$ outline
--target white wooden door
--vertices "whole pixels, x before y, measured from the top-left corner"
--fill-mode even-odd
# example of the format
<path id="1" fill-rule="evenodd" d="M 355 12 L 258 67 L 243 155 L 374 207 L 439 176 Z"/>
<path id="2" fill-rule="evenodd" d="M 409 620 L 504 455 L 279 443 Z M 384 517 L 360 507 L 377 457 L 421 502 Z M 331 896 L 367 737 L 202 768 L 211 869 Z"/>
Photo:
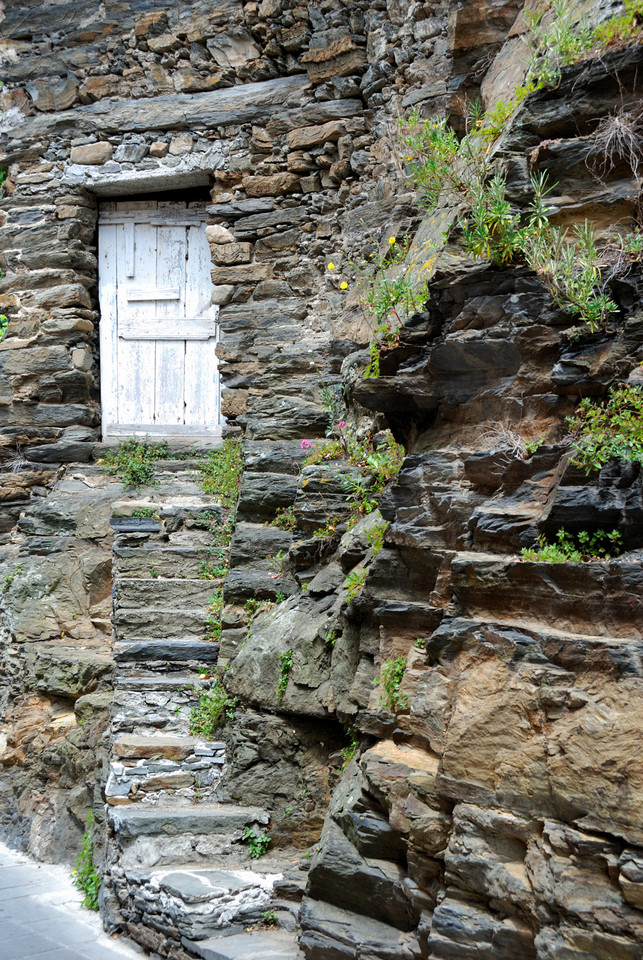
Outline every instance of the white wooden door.
<path id="1" fill-rule="evenodd" d="M 211 304 L 210 253 L 205 233 L 205 208 L 194 204 L 140 201 L 104 203 L 99 218 L 99 281 L 102 414 L 104 438 L 147 434 L 160 437 L 208 439 L 220 432 L 220 391 L 215 350 L 217 339 L 217 308 Z"/>

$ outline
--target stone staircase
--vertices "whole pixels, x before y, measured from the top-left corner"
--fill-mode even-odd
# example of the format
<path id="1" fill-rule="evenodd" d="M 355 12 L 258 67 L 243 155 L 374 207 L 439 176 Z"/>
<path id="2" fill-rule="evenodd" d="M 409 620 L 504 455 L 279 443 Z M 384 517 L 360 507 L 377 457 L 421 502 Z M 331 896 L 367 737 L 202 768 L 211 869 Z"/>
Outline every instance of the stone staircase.
<path id="1" fill-rule="evenodd" d="M 210 579 L 212 567 L 221 565 L 220 547 L 213 548 L 211 523 L 224 515 L 216 500 L 203 495 L 189 464 L 179 461 L 160 464 L 160 486 L 150 498 L 119 501 L 113 505 L 114 655 L 116 666 L 111 724 L 112 749 L 105 792 L 108 806 L 107 874 L 109 879 L 106 911 L 108 924 L 124 926 L 131 937 L 158 955 L 169 958 L 271 956 L 290 959 L 300 956 L 293 932 L 303 884 L 295 860 L 265 856 L 253 860 L 243 837 L 248 828 L 259 835 L 270 826 L 269 812 L 255 807 L 219 803 L 217 792 L 226 764 L 226 742 L 204 739 L 190 734 L 190 716 L 202 692 L 211 687 L 219 649 L 218 641 L 207 638 L 208 606 L 220 583 Z M 274 922 L 274 909 L 290 931 L 265 927 L 267 914 Z M 291 883 L 284 876 L 294 871 Z"/>

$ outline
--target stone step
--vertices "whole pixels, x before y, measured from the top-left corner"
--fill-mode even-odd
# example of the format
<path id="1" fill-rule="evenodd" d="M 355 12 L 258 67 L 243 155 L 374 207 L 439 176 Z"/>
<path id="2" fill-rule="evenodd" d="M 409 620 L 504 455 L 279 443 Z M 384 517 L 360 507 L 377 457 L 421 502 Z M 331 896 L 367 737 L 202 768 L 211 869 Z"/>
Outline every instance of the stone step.
<path id="1" fill-rule="evenodd" d="M 174 836 L 187 833 L 198 834 L 234 833 L 254 824 L 265 826 L 270 821 L 266 811 L 258 808 L 235 805 L 201 804 L 190 810 L 178 810 L 156 806 L 152 808 L 127 808 L 110 811 L 110 820 L 114 832 L 121 837 L 130 838 L 159 835 Z"/>
<path id="2" fill-rule="evenodd" d="M 189 806 L 179 806 L 162 803 L 147 805 L 139 803 L 108 807 L 108 814 L 113 842 L 116 846 L 119 865 L 123 870 L 131 869 L 160 868 L 167 865 L 191 864 L 193 869 L 234 862 L 235 867 L 252 863 L 247 845 L 241 840 L 246 826 L 261 834 L 270 822 L 267 812 L 258 808 L 197 802 Z"/>
<path id="3" fill-rule="evenodd" d="M 517 558 L 467 552 L 458 554 L 451 563 L 453 604 L 456 615 L 471 617 L 490 617 L 517 623 L 542 620 L 543 610 L 547 611 L 548 622 L 566 632 L 641 639 L 643 620 L 643 568 L 641 564 L 619 559 L 584 563 L 548 563 L 537 561 L 523 561 Z"/>
<path id="4" fill-rule="evenodd" d="M 183 608 L 206 610 L 217 587 L 216 581 L 205 579 L 166 578 L 129 578 L 116 580 L 114 598 L 116 607 L 121 609 L 126 608 L 130 609 L 143 607 L 152 609 L 156 611 L 179 606 Z"/>
<path id="5" fill-rule="evenodd" d="M 188 736 L 182 737 L 161 735 L 157 736 L 126 736 L 118 736 L 112 743 L 112 756 L 119 760 L 160 759 L 182 761 L 193 755 L 209 756 L 218 751 L 225 750 L 225 743 L 218 741 L 206 741 L 201 738 Z"/>
<path id="6" fill-rule="evenodd" d="M 221 939 L 241 931 L 250 924 L 260 924 L 271 905 L 274 886 L 292 864 L 274 861 L 260 865 L 255 863 L 228 866 L 224 869 L 196 869 L 191 865 L 179 865 L 163 870 L 125 870 L 117 892 L 121 898 L 125 895 L 136 911 L 140 909 L 140 920 L 161 929 L 168 922 L 186 940 L 200 940 L 213 937 Z"/>
<path id="7" fill-rule="evenodd" d="M 222 938 L 213 938 L 201 941 L 182 939 L 183 946 L 196 956 L 208 960 L 301 960 L 305 956 L 299 948 L 296 935 L 283 930 L 259 930 L 241 933 Z"/>
<path id="8" fill-rule="evenodd" d="M 144 638 L 138 639 L 132 638 L 126 642 L 120 640 L 114 643 L 113 654 L 117 667 L 133 663 L 176 663 L 195 671 L 203 665 L 211 667 L 217 663 L 219 644 L 211 641 L 198 641 L 194 639 L 160 639 L 156 640 Z M 116 686 L 120 685 L 120 677 L 117 671 Z"/>
<path id="9" fill-rule="evenodd" d="M 134 668 L 129 675 L 121 667 L 112 703 L 111 722 L 112 736 L 124 735 L 141 736 L 155 735 L 159 733 L 183 737 L 190 736 L 189 727 L 190 717 L 198 702 L 199 693 L 212 685 L 211 678 L 200 678 L 199 672 L 186 671 L 179 668 L 166 672 L 176 664 L 165 664 L 157 671 L 146 668 L 146 663 Z"/>
<path id="10" fill-rule="evenodd" d="M 175 737 L 164 735 L 150 736 L 120 736 L 113 743 L 110 771 L 105 790 L 107 802 L 111 805 L 146 802 L 186 805 L 202 801 L 207 802 L 213 799 L 214 791 L 221 778 L 225 763 L 225 744 L 220 741 L 207 741 L 194 737 Z"/>
<path id="11" fill-rule="evenodd" d="M 210 565 L 217 565 L 226 554 L 225 548 L 214 548 L 168 545 L 157 543 L 146 543 L 137 547 L 114 544 L 113 556 L 115 576 L 119 578 L 170 579 L 182 578 L 199 579 L 201 573 Z"/>
<path id="12" fill-rule="evenodd" d="M 173 608 L 121 608 L 116 609 L 113 616 L 113 624 L 118 640 L 125 641 L 136 639 L 203 639 L 206 633 L 206 610 Z"/>

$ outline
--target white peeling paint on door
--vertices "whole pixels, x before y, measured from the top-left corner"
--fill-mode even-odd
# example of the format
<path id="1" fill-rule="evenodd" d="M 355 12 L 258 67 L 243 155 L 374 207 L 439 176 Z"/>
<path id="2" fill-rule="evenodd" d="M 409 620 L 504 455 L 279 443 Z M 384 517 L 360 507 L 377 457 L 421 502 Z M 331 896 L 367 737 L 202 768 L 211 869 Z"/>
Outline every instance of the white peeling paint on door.
<path id="1" fill-rule="evenodd" d="M 211 304 L 210 253 L 205 233 L 205 208 L 192 204 L 137 201 L 104 203 L 99 218 L 99 285 L 103 438 L 148 434 L 155 437 L 205 439 L 220 435 L 220 391 L 216 353 L 218 308 Z"/>

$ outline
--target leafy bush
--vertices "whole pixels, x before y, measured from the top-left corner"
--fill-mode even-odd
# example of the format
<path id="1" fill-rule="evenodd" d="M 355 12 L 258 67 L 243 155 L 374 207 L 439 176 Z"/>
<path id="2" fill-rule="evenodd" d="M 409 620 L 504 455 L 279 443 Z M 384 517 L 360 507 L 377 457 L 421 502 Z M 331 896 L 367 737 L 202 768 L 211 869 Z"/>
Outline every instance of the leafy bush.
<path id="1" fill-rule="evenodd" d="M 382 687 L 380 698 L 380 705 L 393 713 L 400 709 L 406 709 L 408 705 L 408 696 L 399 693 L 406 666 L 406 656 L 402 655 L 396 659 L 391 659 L 383 662 L 379 676 L 374 682 Z"/>
<path id="2" fill-rule="evenodd" d="M 373 557 L 377 556 L 382 550 L 384 542 L 384 536 L 388 526 L 387 522 L 383 522 L 373 526 L 371 529 L 367 530 L 366 535 L 367 542 L 369 543 Z"/>
<path id="3" fill-rule="evenodd" d="M 285 652 L 281 652 L 278 656 L 280 667 L 280 678 L 275 691 L 278 702 L 283 700 L 288 685 L 289 677 L 293 664 L 292 653 L 292 649 Z"/>
<path id="4" fill-rule="evenodd" d="M 251 858 L 257 859 L 266 854 L 271 839 L 265 830 L 262 834 L 257 835 L 251 827 L 245 826 L 242 838 L 243 842 L 247 844 L 249 848 L 249 854 Z"/>
<path id="5" fill-rule="evenodd" d="M 606 284 L 602 277 L 601 266 L 605 263 L 598 251 L 594 227 L 586 220 L 583 226 L 577 225 L 570 236 L 569 232 L 558 227 L 549 225 L 544 229 L 527 237 L 524 247 L 527 263 L 535 271 L 558 305 L 585 321 L 591 330 L 595 331 L 608 315 L 618 310 L 616 303 L 604 292 Z"/>
<path id="6" fill-rule="evenodd" d="M 224 724 L 226 720 L 232 720 L 238 699 L 229 695 L 222 682 L 217 678 L 212 686 L 207 689 L 195 690 L 198 694 L 198 702 L 191 712 L 189 719 L 189 731 L 191 735 L 202 737 L 207 740 L 215 739 L 217 729 Z"/>
<path id="7" fill-rule="evenodd" d="M 209 495 L 218 497 L 225 508 L 233 508 L 237 501 L 241 483 L 243 450 L 241 440 L 235 437 L 225 439 L 220 447 L 208 452 L 199 463 L 199 468 L 202 476 L 201 481 L 204 492 Z"/>
<path id="8" fill-rule="evenodd" d="M 572 562 L 586 562 L 594 560 L 603 560 L 618 556 L 622 551 L 622 536 L 616 528 L 610 532 L 599 530 L 592 534 L 586 531 L 581 531 L 574 536 L 560 527 L 557 533 L 555 543 L 549 543 L 544 535 L 540 535 L 537 539 L 537 546 L 533 548 L 522 548 L 521 557 L 525 560 L 553 563 Z"/>
<path id="9" fill-rule="evenodd" d="M 348 732 L 350 739 L 350 743 L 339 751 L 342 758 L 342 763 L 339 768 L 339 773 L 343 773 L 351 762 L 354 759 L 358 756 L 360 749 L 360 743 L 352 728 L 348 728 Z"/>
<path id="10" fill-rule="evenodd" d="M 82 837 L 80 854 L 76 857 L 72 878 L 75 885 L 84 895 L 82 905 L 91 910 L 98 910 L 98 898 L 99 890 L 102 880 L 93 863 L 93 832 L 95 821 L 93 811 L 89 810 L 86 817 L 87 828 Z"/>
<path id="11" fill-rule="evenodd" d="M 218 587 L 214 592 L 207 607 L 208 616 L 205 623 L 206 634 L 204 638 L 207 641 L 212 641 L 219 640 L 221 635 L 221 617 L 223 609 L 223 592 L 222 587 Z"/>
<path id="12" fill-rule="evenodd" d="M 532 60 L 529 71 L 541 85 L 556 86 L 560 80 L 562 68 L 572 64 L 583 58 L 590 50 L 595 42 L 594 34 L 590 28 L 576 21 L 568 0 L 553 0 L 552 4 L 541 4 L 525 16 L 529 33 L 529 40 L 532 51 Z M 553 9 L 553 18 L 547 17 L 548 9 Z"/>
<path id="13" fill-rule="evenodd" d="M 610 390 L 606 401 L 600 404 L 586 397 L 580 404 L 575 414 L 565 420 L 573 436 L 574 463 L 584 468 L 587 473 L 600 468 L 609 461 L 615 458 L 643 463 L 643 392 L 639 387 L 631 385 L 621 385 Z"/>
<path id="14" fill-rule="evenodd" d="M 133 438 L 119 442 L 118 448 L 114 451 L 109 451 L 100 463 L 104 463 L 113 475 L 117 476 L 123 483 L 125 487 L 131 486 L 138 490 L 142 485 L 153 486 L 158 486 L 158 482 L 155 477 L 155 462 L 169 457 L 168 445 L 164 441 L 157 444 L 150 444 L 148 439 L 138 440 Z"/>
<path id="15" fill-rule="evenodd" d="M 294 505 L 278 509 L 272 522 L 272 525 L 288 531 L 294 530 L 296 525 L 296 518 Z"/>
<path id="16" fill-rule="evenodd" d="M 363 568 L 355 570 L 348 574 L 345 580 L 344 587 L 346 588 L 349 599 L 352 600 L 356 598 L 361 592 L 365 585 L 368 574 L 368 569 Z"/>

